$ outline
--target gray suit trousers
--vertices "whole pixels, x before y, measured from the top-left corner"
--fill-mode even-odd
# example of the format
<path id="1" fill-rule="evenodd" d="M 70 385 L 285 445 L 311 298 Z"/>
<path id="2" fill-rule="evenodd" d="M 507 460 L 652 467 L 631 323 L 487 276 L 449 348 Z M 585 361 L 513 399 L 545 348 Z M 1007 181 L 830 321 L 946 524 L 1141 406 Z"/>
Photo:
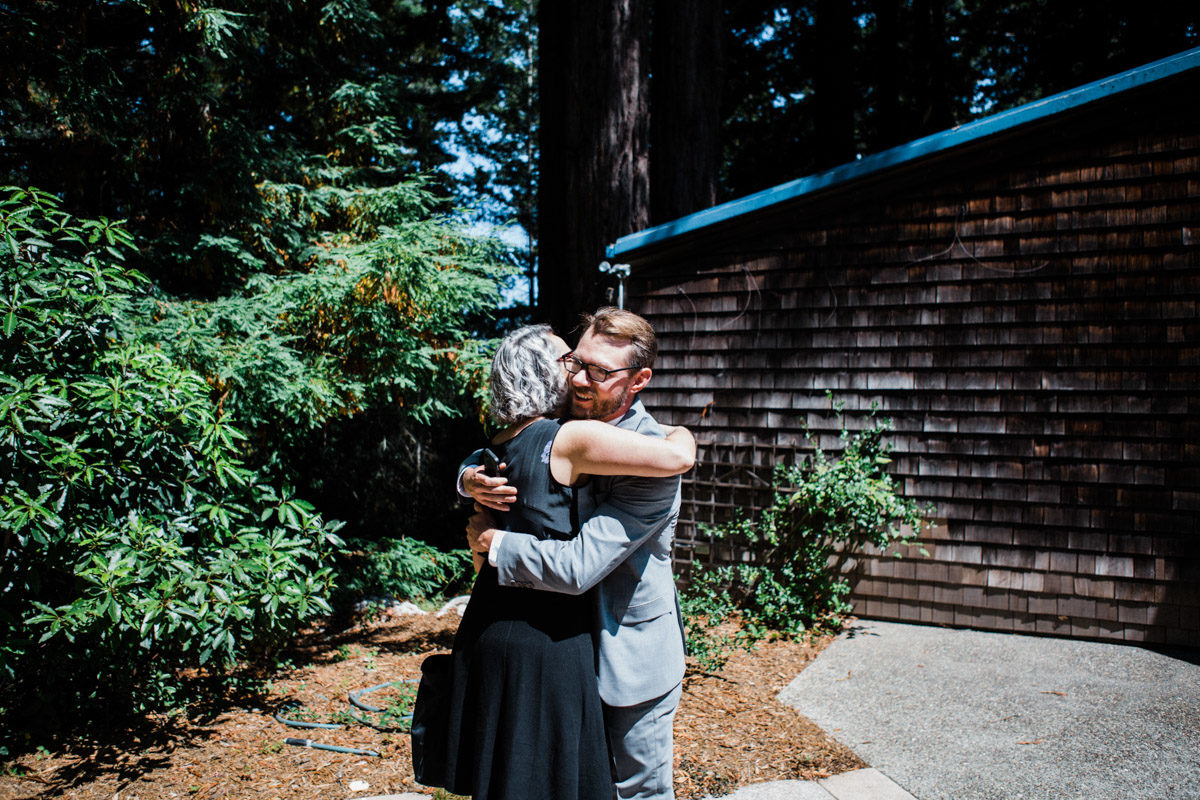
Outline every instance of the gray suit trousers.
<path id="1" fill-rule="evenodd" d="M 623 800 L 634 798 L 649 800 L 673 800 L 673 722 L 681 697 L 682 687 L 681 683 L 664 696 L 628 707 L 604 706 L 605 726 L 612 754 L 616 796 Z"/>

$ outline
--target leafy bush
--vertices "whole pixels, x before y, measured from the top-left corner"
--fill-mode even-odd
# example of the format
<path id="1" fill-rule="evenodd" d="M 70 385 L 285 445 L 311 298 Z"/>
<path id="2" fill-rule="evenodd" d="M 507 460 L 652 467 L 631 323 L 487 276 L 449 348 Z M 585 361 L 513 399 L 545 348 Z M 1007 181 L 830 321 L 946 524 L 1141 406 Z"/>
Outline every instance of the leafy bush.
<path id="1" fill-rule="evenodd" d="M 483 432 L 475 416 L 488 365 L 488 343 L 477 338 L 477 323 L 492 313 L 507 267 L 495 241 L 470 236 L 450 220 L 428 216 L 432 200 L 422 180 L 406 181 L 378 189 L 343 190 L 315 180 L 305 191 L 272 185 L 262 190 L 277 197 L 278 214 L 301 217 L 311 245 L 297 244 L 303 254 L 285 274 L 258 273 L 232 294 L 208 301 L 184 300 L 155 293 L 127 303 L 118 319 L 124 337 L 147 342 L 203 375 L 221 409 L 250 436 L 248 459 L 283 476 L 328 515 L 347 520 L 347 533 L 356 537 L 397 536 L 412 530 L 428 531 L 433 539 L 444 539 L 458 513 L 454 493 L 445 491 L 460 454 L 470 451 Z"/>
<path id="2" fill-rule="evenodd" d="M 91 714 L 137 711 L 180 701 L 182 667 L 205 667 L 219 676 L 239 658 L 272 653 L 308 617 L 327 612 L 332 570 L 323 565 L 339 539 L 308 504 L 263 482 L 240 461 L 237 444 L 245 437 L 210 401 L 207 382 L 154 346 L 117 337 L 113 317 L 142 280 L 121 265 L 131 239 L 116 222 L 74 219 L 46 193 L 8 189 L 0 203 L 4 246 L 0 254 L 0 456 L 0 548 L 0 712 L 48 720 L 48 710 L 69 711 L 62 719 L 80 723 Z"/>
<path id="3" fill-rule="evenodd" d="M 335 606 L 341 608 L 365 598 L 398 598 L 416 601 L 440 599 L 467 589 L 474 575 L 470 551 L 465 549 L 445 552 L 414 538 L 402 537 L 397 539 L 349 540 L 337 563 L 337 590 L 334 597 Z"/>
<path id="4" fill-rule="evenodd" d="M 886 470 L 890 449 L 883 437 L 892 428 L 889 420 L 877 420 L 872 408 L 870 428 L 855 432 L 846 431 L 841 403 L 835 403 L 845 449 L 835 460 L 814 442 L 814 452 L 800 464 L 775 467 L 773 503 L 754 517 L 741 513 L 728 523 L 703 529 L 715 541 L 727 541 L 751 548 L 754 563 L 696 566 L 684 595 L 685 615 L 689 617 L 689 644 L 704 669 L 720 668 L 731 647 L 747 645 L 770 631 L 796 636 L 812 628 L 835 628 L 853 610 L 847 598 L 851 587 L 841 568 L 846 559 L 870 546 L 885 551 L 894 544 L 912 542 L 924 524 L 921 511 L 913 501 L 902 497 Z M 736 634 L 721 632 L 721 625 L 737 614 L 743 623 Z"/>

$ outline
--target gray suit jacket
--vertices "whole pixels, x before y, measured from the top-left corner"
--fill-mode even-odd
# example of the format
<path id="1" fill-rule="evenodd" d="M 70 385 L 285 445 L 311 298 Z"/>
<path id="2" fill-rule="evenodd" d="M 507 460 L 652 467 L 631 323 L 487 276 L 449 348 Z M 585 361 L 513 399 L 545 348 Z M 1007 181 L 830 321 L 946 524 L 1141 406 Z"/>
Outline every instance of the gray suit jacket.
<path id="1" fill-rule="evenodd" d="M 496 554 L 500 583 L 578 595 L 596 586 L 595 620 L 598 646 L 598 675 L 600 695 L 607 705 L 629 706 L 662 696 L 674 688 L 684 675 L 684 638 L 671 562 L 673 536 L 680 508 L 680 478 L 649 478 L 617 476 L 592 478 L 589 490 L 581 492 L 580 519 L 586 519 L 578 536 L 568 541 L 541 540 L 518 532 L 507 532 Z M 627 429 L 661 437 L 664 432 L 639 401 L 615 424 Z"/>

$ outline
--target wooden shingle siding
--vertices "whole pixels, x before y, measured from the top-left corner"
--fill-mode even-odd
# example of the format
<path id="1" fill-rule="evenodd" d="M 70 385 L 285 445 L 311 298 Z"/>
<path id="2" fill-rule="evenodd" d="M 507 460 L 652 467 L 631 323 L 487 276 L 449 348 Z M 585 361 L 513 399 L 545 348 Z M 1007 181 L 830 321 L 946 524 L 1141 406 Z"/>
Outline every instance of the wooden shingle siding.
<path id="1" fill-rule="evenodd" d="M 858 562 L 853 600 L 860 616 L 1001 630 L 1165 643 L 1200 644 L 1200 111 L 1178 99 L 1200 89 L 1191 82 L 1139 95 L 875 180 L 854 183 L 704 231 L 689 240 L 633 253 L 629 306 L 651 320 L 660 336 L 660 359 L 645 401 L 662 420 L 691 426 L 701 444 L 701 466 L 688 478 L 676 556 L 684 573 L 689 560 L 714 558 L 697 526 L 767 502 L 772 464 L 804 454 L 806 429 L 828 450 L 839 449 L 838 422 L 825 392 L 844 403 L 848 425 L 861 428 L 873 403 L 895 424 L 893 472 L 909 496 L 934 506 L 938 526 L 923 538 L 931 557 L 869 555 Z"/>

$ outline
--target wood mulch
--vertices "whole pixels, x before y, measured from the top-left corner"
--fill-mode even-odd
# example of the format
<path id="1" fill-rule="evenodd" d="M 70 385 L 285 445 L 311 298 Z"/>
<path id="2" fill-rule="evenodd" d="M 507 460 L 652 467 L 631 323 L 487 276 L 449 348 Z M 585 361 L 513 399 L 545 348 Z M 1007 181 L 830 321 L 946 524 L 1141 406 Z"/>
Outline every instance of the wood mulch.
<path id="1" fill-rule="evenodd" d="M 349 706 L 347 693 L 418 675 L 420 662 L 430 653 L 449 650 L 458 620 L 456 613 L 440 618 L 430 615 L 386 617 L 330 635 L 311 630 L 298 641 L 290 667 L 273 676 L 263 692 L 183 715 L 156 717 L 139 726 L 98 732 L 89 739 L 21 755 L 0 763 L 0 800 L 67 798 L 74 800 L 205 800 L 349 798 L 409 791 L 434 793 L 414 783 L 408 734 L 379 730 L 352 722 L 340 730 L 300 730 L 284 725 L 275 718 L 328 722 L 345 721 L 347 712 L 378 721 L 382 719 Z M 728 794 L 741 785 L 772 780 L 818 778 L 865 766 L 854 754 L 790 708 L 779 704 L 774 697 L 830 641 L 828 637 L 812 642 L 765 641 L 753 652 L 737 653 L 717 676 L 689 673 L 676 723 L 676 783 L 679 800 Z M 380 753 L 376 756 L 323 751 L 284 744 L 288 737 Z M 380 708 L 400 699 L 401 690 L 389 687 L 361 696 L 361 700 Z"/>

